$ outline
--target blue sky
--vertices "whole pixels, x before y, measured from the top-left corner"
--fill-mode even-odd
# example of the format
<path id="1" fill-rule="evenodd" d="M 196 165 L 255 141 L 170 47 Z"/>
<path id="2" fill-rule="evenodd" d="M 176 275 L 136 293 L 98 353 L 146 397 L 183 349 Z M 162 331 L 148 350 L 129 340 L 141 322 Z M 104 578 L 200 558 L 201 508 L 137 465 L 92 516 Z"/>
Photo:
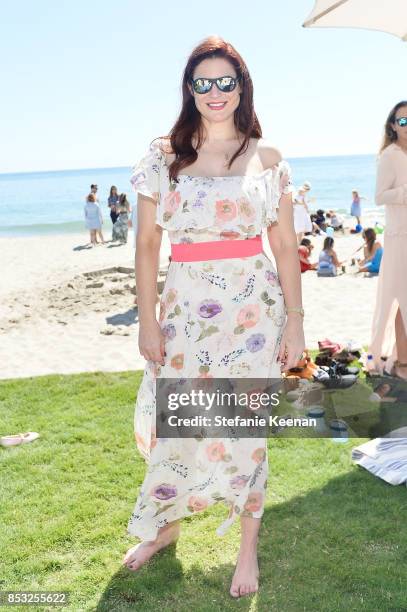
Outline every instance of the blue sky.
<path id="1" fill-rule="evenodd" d="M 341 29 L 305 29 L 300 26 L 314 5 L 312 0 L 248 0 L 191 2 L 187 0 L 157 0 L 144 2 L 133 0 L 37 0 L 3 3 L 0 27 L 0 56 L 2 60 L 2 111 L 0 119 L 0 172 L 133 165 L 144 152 L 153 138 L 168 132 L 178 112 L 181 74 L 190 51 L 202 39 L 211 34 L 219 34 L 235 46 L 247 62 L 255 87 L 255 105 L 264 133 L 287 157 L 343 154 L 374 153 L 378 148 L 386 115 L 394 103 L 407 97 L 406 83 L 407 46 L 395 37 L 381 32 Z"/>

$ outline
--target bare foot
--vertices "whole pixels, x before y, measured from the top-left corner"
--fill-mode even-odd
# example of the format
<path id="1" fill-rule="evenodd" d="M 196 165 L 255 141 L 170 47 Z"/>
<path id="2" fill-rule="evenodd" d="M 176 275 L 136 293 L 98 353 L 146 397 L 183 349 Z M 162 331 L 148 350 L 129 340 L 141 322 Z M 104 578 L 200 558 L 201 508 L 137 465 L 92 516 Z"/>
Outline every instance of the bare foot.
<path id="1" fill-rule="evenodd" d="M 259 571 L 256 551 L 239 552 L 235 572 L 232 581 L 230 592 L 231 596 L 237 598 L 241 596 L 248 595 L 257 592 L 258 586 Z"/>
<path id="2" fill-rule="evenodd" d="M 161 529 L 160 530 L 155 541 L 147 541 L 141 542 L 129 549 L 126 553 L 123 560 L 123 564 L 127 566 L 130 570 L 135 571 L 139 569 L 144 564 L 149 561 L 152 556 L 160 550 L 178 539 L 180 530 L 180 526 L 178 521 L 176 521 Z"/>

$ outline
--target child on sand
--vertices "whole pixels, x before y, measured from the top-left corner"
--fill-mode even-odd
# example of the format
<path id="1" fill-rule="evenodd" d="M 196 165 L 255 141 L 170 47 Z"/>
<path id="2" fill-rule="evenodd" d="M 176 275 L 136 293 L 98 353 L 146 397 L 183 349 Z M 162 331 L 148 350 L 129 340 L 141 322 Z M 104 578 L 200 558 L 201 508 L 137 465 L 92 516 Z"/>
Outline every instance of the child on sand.
<path id="1" fill-rule="evenodd" d="M 104 240 L 101 227 L 102 227 L 103 221 L 102 214 L 98 203 L 97 198 L 95 193 L 90 193 L 87 197 L 86 203 L 84 208 L 85 222 L 87 228 L 90 232 L 90 241 L 93 246 L 98 244 L 97 237 L 98 235 L 100 237 L 102 244 L 104 244 Z"/>
<path id="2" fill-rule="evenodd" d="M 309 270 L 317 270 L 317 263 L 311 263 L 309 259 L 310 256 L 314 247 L 314 246 L 308 238 L 303 238 L 298 249 L 300 264 L 301 273 L 305 272 Z"/>
<path id="3" fill-rule="evenodd" d="M 356 217 L 357 223 L 359 225 L 361 225 L 361 200 L 366 198 L 362 196 L 360 196 L 358 191 L 355 189 L 353 190 L 352 191 L 352 197 L 351 210 L 350 212 L 351 216 Z"/>

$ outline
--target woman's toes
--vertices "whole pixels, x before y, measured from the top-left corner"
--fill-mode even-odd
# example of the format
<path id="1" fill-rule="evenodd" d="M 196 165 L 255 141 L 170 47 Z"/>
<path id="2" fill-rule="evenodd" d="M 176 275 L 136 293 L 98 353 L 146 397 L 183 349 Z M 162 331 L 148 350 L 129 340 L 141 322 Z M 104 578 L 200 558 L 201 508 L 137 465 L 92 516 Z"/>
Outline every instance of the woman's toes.
<path id="1" fill-rule="evenodd" d="M 230 593 L 232 597 L 238 598 L 240 596 L 239 591 L 239 587 L 232 585 L 231 590 L 230 588 Z"/>

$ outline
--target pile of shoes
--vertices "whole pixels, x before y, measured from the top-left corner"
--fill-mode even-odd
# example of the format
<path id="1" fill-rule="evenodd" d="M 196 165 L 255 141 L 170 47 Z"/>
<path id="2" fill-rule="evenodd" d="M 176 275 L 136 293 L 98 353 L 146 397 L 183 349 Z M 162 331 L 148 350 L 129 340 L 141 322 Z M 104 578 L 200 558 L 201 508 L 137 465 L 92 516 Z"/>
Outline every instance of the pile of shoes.
<path id="1" fill-rule="evenodd" d="M 359 368 L 349 366 L 353 361 L 361 357 L 361 352 L 360 348 L 350 341 L 345 347 L 328 339 L 324 340 L 318 341 L 319 351 L 315 359 L 315 363 L 325 372 L 326 376 L 322 375 L 318 379 L 326 388 L 331 389 L 347 388 L 353 385 L 356 381 L 359 374 Z"/>
<path id="2" fill-rule="evenodd" d="M 308 348 L 304 352 L 303 358 L 297 363 L 295 367 L 290 369 L 286 375 L 284 387 L 286 391 L 294 390 L 298 385 L 299 379 L 304 379 L 321 383 L 328 389 L 341 389 L 350 387 L 356 382 L 359 372 L 359 368 L 349 366 L 350 363 L 361 356 L 360 349 L 351 342 L 346 347 L 326 339 L 318 342 L 319 348 L 319 352 L 314 361 L 311 357 Z"/>
<path id="3" fill-rule="evenodd" d="M 303 358 L 297 362 L 296 366 L 288 371 L 288 376 L 293 375 L 299 378 L 303 379 L 314 380 L 314 373 L 318 370 L 318 366 L 314 362 L 311 357 L 308 349 L 305 349 L 303 353 Z"/>
<path id="4" fill-rule="evenodd" d="M 315 359 L 315 363 L 320 366 L 330 366 L 333 360 L 340 363 L 348 364 L 361 357 L 361 348 L 351 342 L 349 342 L 345 347 L 328 339 L 318 341 L 319 352 Z"/>

